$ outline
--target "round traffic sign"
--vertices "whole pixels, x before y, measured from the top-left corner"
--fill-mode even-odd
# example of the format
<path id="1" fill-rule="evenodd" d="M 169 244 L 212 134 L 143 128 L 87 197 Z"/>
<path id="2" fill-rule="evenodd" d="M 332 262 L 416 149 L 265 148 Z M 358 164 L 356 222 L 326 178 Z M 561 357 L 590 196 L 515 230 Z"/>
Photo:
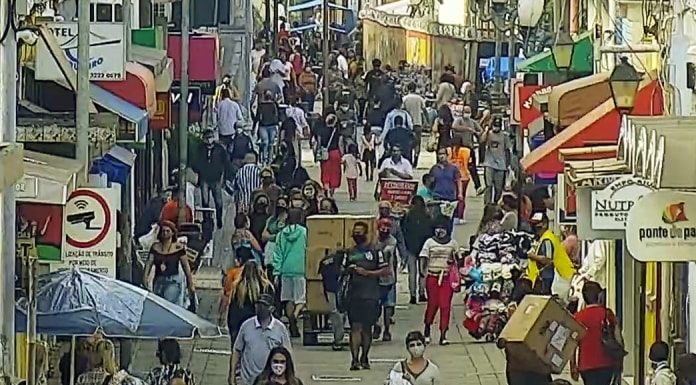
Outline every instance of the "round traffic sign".
<path id="1" fill-rule="evenodd" d="M 112 225 L 111 216 L 111 210 L 105 198 L 96 191 L 84 189 L 74 191 L 70 196 L 66 205 L 65 222 L 64 224 L 67 243 L 73 247 L 85 249 L 93 247 L 99 244 L 107 236 Z"/>

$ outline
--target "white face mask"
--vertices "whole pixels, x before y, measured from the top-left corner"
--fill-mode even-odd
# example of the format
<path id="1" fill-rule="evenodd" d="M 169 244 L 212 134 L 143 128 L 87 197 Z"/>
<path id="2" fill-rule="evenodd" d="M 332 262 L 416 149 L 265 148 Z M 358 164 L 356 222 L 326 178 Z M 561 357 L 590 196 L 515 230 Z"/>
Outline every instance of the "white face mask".
<path id="1" fill-rule="evenodd" d="M 413 346 L 412 346 L 408 348 L 409 353 L 413 356 L 411 357 L 418 358 L 423 357 L 425 349 L 425 346 L 421 344 Z"/>
<path id="2" fill-rule="evenodd" d="M 285 373 L 286 369 L 286 364 L 284 363 L 272 363 L 271 366 L 271 368 L 274 374 L 278 376 L 282 375 Z"/>
<path id="3" fill-rule="evenodd" d="M 472 117 L 471 116 L 471 113 L 465 113 L 464 112 L 463 117 L 468 118 Z"/>
<path id="4" fill-rule="evenodd" d="M 347 106 L 341 106 L 340 108 L 343 112 L 347 112 L 349 109 L 349 107 Z"/>

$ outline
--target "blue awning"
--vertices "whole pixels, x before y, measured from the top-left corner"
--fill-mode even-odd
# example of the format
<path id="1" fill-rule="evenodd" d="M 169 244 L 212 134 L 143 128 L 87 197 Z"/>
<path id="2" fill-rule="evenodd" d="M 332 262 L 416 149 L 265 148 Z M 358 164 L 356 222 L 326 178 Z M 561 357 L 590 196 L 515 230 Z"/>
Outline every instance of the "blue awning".
<path id="1" fill-rule="evenodd" d="M 136 140 L 139 141 L 145 138 L 148 130 L 148 121 L 149 117 L 147 111 L 139 108 L 125 100 L 92 83 L 90 85 L 90 91 L 93 102 L 98 105 L 128 121 L 136 125 Z"/>
<path id="2" fill-rule="evenodd" d="M 322 6 L 323 2 L 322 0 L 311 0 L 306 2 L 288 7 L 288 12 L 293 12 L 300 11 L 317 7 Z M 351 9 L 334 3 L 328 3 L 329 7 L 332 8 L 347 11 L 352 11 Z"/>

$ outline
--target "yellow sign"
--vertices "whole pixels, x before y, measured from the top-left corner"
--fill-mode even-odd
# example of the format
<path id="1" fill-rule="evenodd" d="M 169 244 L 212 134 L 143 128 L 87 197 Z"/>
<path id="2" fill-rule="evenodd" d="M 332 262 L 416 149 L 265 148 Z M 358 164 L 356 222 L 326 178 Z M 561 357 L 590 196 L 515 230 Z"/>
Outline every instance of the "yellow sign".
<path id="1" fill-rule="evenodd" d="M 428 66 L 430 65 L 430 51 L 429 36 L 423 34 L 407 31 L 407 60 L 410 64 Z"/>

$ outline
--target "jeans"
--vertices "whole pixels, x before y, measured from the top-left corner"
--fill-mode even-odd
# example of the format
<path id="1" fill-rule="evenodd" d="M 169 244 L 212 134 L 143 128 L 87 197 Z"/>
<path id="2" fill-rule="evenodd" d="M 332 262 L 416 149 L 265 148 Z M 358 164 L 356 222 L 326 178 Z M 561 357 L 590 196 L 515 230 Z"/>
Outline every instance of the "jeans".
<path id="1" fill-rule="evenodd" d="M 153 292 L 157 295 L 172 303 L 182 306 L 183 281 L 176 275 L 171 276 L 163 276 L 155 277 L 153 284 Z"/>
<path id="2" fill-rule="evenodd" d="M 420 271 L 419 256 L 409 253 L 407 260 L 408 271 L 409 277 L 408 276 L 409 290 L 410 296 L 412 297 L 425 295 L 424 277 L 423 272 Z"/>
<path id="3" fill-rule="evenodd" d="M 484 199 L 484 204 L 493 204 L 497 203 L 500 199 L 505 185 L 505 178 L 506 170 L 497 170 L 490 167 L 486 167 L 484 175 L 485 176 L 486 188 Z"/>
<path id="4" fill-rule="evenodd" d="M 258 135 L 260 142 L 260 147 L 259 149 L 261 162 L 265 164 L 269 163 L 272 159 L 273 155 L 273 147 L 275 144 L 278 128 L 276 125 L 266 126 L 259 125 L 258 131 Z"/>
<path id="5" fill-rule="evenodd" d="M 201 194 L 201 198 L 203 206 L 207 208 L 211 207 L 210 204 L 210 198 L 211 192 L 215 206 L 216 218 L 218 228 L 222 228 L 223 214 L 222 185 L 222 181 L 209 182 L 202 179 L 200 184 Z"/>
<path id="6" fill-rule="evenodd" d="M 344 318 L 343 314 L 338 311 L 337 304 L 337 298 L 336 293 L 328 292 L 326 293 L 328 304 L 329 302 L 330 313 L 329 318 L 334 337 L 334 344 L 338 345 L 342 343 L 344 336 L 345 329 L 344 324 Z"/>

